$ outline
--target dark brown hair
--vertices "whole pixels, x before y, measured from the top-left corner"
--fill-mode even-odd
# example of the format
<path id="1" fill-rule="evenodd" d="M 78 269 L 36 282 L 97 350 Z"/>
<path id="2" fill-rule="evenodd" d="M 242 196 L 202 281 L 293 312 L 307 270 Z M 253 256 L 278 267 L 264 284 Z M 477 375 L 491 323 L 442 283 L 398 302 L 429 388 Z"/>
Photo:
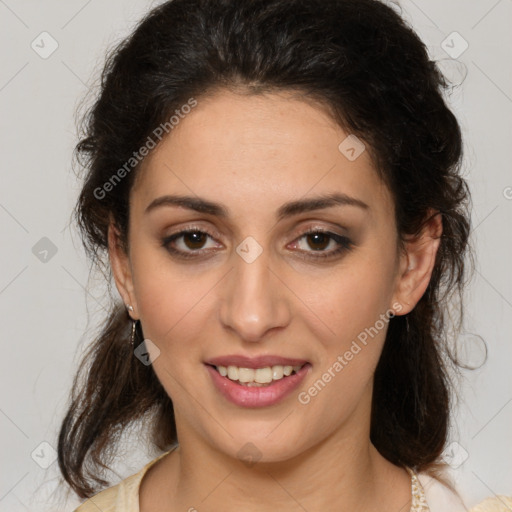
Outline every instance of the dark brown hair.
<path id="1" fill-rule="evenodd" d="M 154 131 L 192 98 L 199 100 L 220 87 L 253 95 L 275 91 L 296 91 L 328 108 L 337 123 L 366 143 L 379 174 L 393 194 L 399 237 L 419 233 L 431 208 L 442 215 L 443 231 L 431 281 L 425 294 L 410 314 L 392 318 L 375 376 L 370 438 L 382 455 L 395 464 L 422 470 L 434 467 L 445 445 L 450 412 L 446 312 L 453 291 L 461 299 L 468 265 L 469 191 L 461 173 L 462 140 L 459 126 L 443 97 L 449 86 L 416 34 L 393 9 L 376 0 L 175 0 L 164 3 L 149 13 L 131 34 L 108 57 L 101 80 L 101 90 L 84 123 L 84 133 L 76 148 L 76 155 L 86 174 L 75 212 L 87 252 L 111 283 L 107 257 L 108 218 L 113 219 L 126 249 L 128 243 L 129 193 L 140 165 L 133 165 L 113 187 L 104 186 L 149 139 L 158 142 Z M 58 461 L 63 477 L 80 497 L 89 497 L 108 484 L 100 475 L 126 426 L 149 417 L 154 425 L 151 439 L 155 446 L 166 451 L 177 441 L 172 403 L 152 369 L 134 357 L 129 341 L 131 323 L 124 306 L 113 300 L 107 319 L 82 360 L 59 436 Z M 136 345 L 144 340 L 139 323 Z M 462 322 L 462 307 L 458 307 L 459 328 Z"/>

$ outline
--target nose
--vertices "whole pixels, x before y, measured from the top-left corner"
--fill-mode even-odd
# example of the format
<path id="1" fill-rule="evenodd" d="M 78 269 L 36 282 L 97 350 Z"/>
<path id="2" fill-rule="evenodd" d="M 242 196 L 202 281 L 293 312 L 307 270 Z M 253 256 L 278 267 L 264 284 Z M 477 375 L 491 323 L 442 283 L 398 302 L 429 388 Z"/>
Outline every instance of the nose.
<path id="1" fill-rule="evenodd" d="M 277 272 L 271 268 L 271 263 L 264 250 L 263 253 L 252 262 L 248 262 L 237 254 L 233 254 L 234 262 L 234 268 L 228 275 L 224 286 L 220 313 L 220 317 L 224 327 L 233 331 L 244 341 L 253 342 L 262 341 L 270 331 L 284 328 L 290 321 L 290 310 L 286 295 L 286 287 L 281 279 L 276 276 Z"/>

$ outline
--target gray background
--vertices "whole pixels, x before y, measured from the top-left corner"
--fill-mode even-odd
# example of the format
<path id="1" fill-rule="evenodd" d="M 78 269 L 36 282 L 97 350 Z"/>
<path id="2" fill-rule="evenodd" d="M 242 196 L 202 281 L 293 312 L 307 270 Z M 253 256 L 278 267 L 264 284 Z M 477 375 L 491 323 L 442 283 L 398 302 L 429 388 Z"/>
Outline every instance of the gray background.
<path id="1" fill-rule="evenodd" d="M 70 511 L 80 501 L 66 499 L 58 484 L 58 469 L 54 457 L 57 432 L 78 360 L 87 340 L 82 337 L 87 324 L 86 303 L 94 321 L 100 318 L 106 298 L 103 289 L 87 288 L 88 266 L 75 231 L 68 223 L 79 186 L 70 167 L 72 149 L 76 141 L 75 111 L 88 90 L 95 87 L 106 49 L 121 38 L 154 3 L 140 0 L 88 0 L 54 1 L 0 0 L 0 37 L 3 61 L 0 68 L 1 152 L 0 222 L 2 239 L 0 289 L 2 359 L 0 363 L 2 382 L 0 405 L 1 458 L 0 511 Z M 451 463 L 458 487 L 469 506 L 493 494 L 512 494 L 512 342 L 512 276 L 510 270 L 512 250 L 512 174 L 510 170 L 512 113 L 511 38 L 512 0 L 492 0 L 402 0 L 403 13 L 424 40 L 449 77 L 462 85 L 455 89 L 449 100 L 463 127 L 465 139 L 465 171 L 473 193 L 473 242 L 478 257 L 477 270 L 467 296 L 466 325 L 469 331 L 484 337 L 490 353 L 485 367 L 465 374 L 446 459 Z M 122 461 L 117 465 L 113 478 L 123 478 L 135 472 L 154 455 L 129 435 Z M 463 335 L 465 361 L 478 364 L 484 351 L 478 336 Z M 59 46 L 50 56 L 51 44 Z"/>

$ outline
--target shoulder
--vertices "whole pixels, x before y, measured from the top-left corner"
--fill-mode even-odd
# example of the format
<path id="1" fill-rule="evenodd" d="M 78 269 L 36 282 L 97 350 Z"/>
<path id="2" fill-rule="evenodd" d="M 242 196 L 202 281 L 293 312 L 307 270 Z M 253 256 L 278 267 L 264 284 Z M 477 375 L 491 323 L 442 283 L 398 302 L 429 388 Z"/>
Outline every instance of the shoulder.
<path id="1" fill-rule="evenodd" d="M 76 512 L 97 512 L 101 509 L 101 512 L 139 512 L 139 490 L 140 484 L 144 475 L 152 465 L 168 453 L 167 451 L 149 462 L 138 472 L 128 477 L 117 484 L 98 493 L 90 498 L 73 511 Z"/>
<path id="2" fill-rule="evenodd" d="M 425 473 L 419 473 L 418 478 L 423 488 L 427 503 L 431 512 L 467 512 L 468 510 L 460 496 L 440 481 Z"/>
<path id="3" fill-rule="evenodd" d="M 479 504 L 474 507 L 470 509 L 470 512 L 509 512 L 512 508 L 512 497 L 500 495 L 492 498 L 488 498 Z"/>
<path id="4" fill-rule="evenodd" d="M 139 512 L 138 501 L 138 486 L 147 467 L 123 480 L 117 484 L 102 491 L 90 498 L 77 508 L 74 512 L 97 512 L 100 510 L 103 512 Z"/>
<path id="5" fill-rule="evenodd" d="M 117 505 L 119 494 L 122 492 L 121 487 L 125 482 L 124 480 L 116 485 L 102 491 L 90 498 L 77 508 L 76 508 L 74 512 L 96 512 L 100 510 L 104 512 L 113 512 L 117 510 L 121 510 Z"/>
<path id="6" fill-rule="evenodd" d="M 466 506 L 460 496 L 438 480 L 424 473 L 419 473 L 418 476 L 424 490 L 427 502 L 431 512 L 510 512 L 512 509 L 512 497 L 502 496 L 502 495 L 486 499 L 479 504 L 471 508 Z"/>

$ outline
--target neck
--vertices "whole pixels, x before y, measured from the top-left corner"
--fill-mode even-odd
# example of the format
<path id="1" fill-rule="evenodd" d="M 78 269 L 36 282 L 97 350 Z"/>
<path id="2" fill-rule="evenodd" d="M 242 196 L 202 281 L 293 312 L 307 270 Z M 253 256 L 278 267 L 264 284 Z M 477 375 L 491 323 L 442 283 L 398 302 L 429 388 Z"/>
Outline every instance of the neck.
<path id="1" fill-rule="evenodd" d="M 243 510 L 249 512 L 276 511 L 296 511 L 300 508 L 307 510 L 332 510 L 334 502 L 336 510 L 343 511 L 363 510 L 368 511 L 380 511 L 384 509 L 410 510 L 410 478 L 406 471 L 395 466 L 381 456 L 369 440 L 369 428 L 363 429 L 348 425 L 291 459 L 277 462 L 258 462 L 252 465 L 229 456 L 201 440 L 200 436 L 180 435 L 180 447 L 176 450 L 173 470 L 175 487 L 167 492 L 175 504 L 168 510 L 222 510 L 228 512 Z"/>

